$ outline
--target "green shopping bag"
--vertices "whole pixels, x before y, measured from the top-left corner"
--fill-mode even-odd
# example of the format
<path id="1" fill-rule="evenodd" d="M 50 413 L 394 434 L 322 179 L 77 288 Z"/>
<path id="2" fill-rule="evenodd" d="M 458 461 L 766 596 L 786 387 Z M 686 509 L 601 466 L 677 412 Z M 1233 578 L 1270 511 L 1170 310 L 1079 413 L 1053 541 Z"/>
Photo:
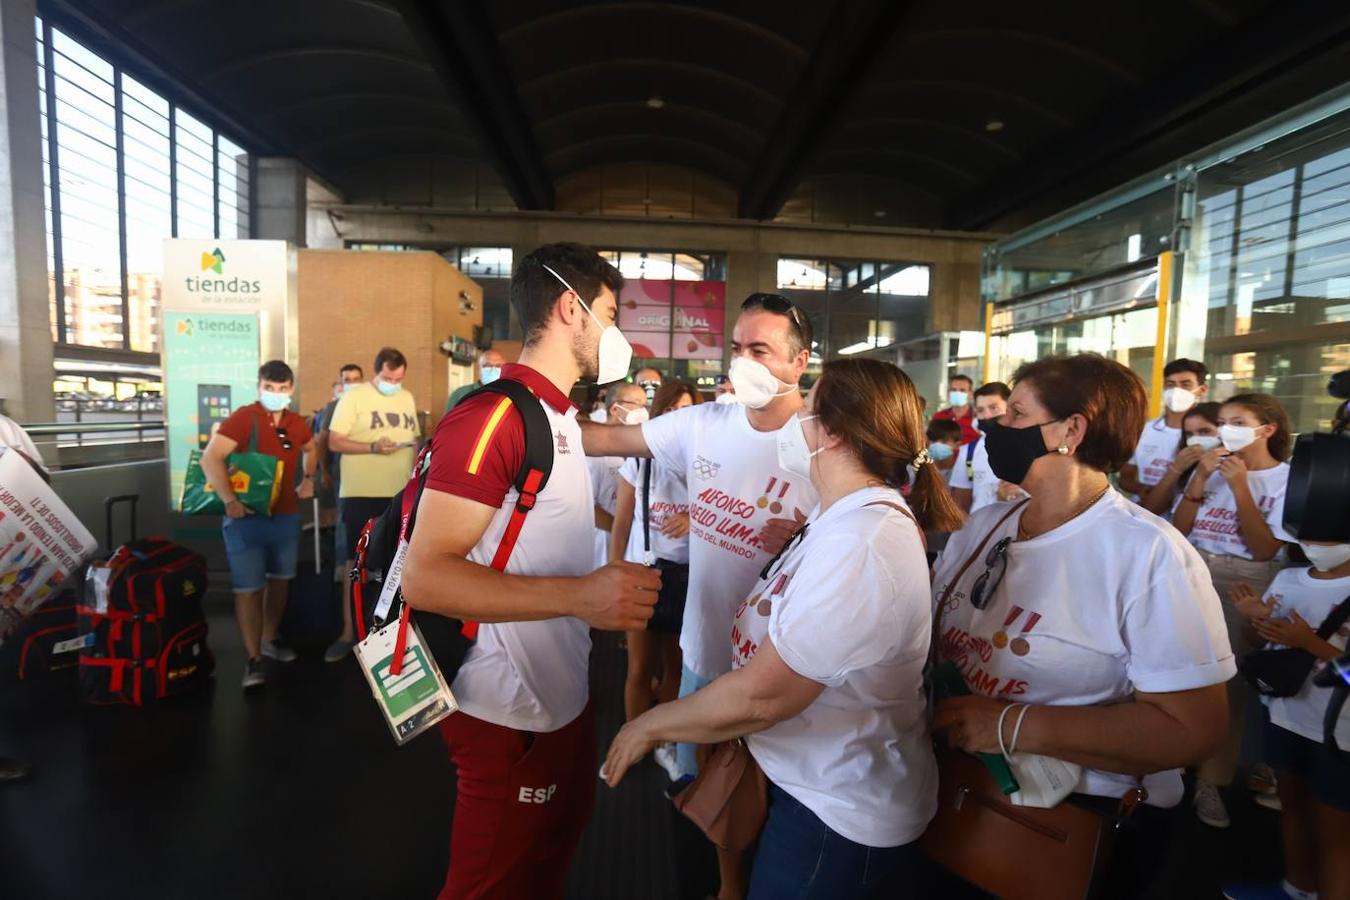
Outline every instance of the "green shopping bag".
<path id="1" fill-rule="evenodd" d="M 283 482 L 284 463 L 281 459 L 257 451 L 257 422 L 255 417 L 247 451 L 230 454 L 226 460 L 232 490 L 239 501 L 256 514 L 270 515 Z M 188 515 L 224 515 L 224 504 L 210 483 L 200 463 L 202 452 L 194 449 L 189 457 L 179 511 Z"/>

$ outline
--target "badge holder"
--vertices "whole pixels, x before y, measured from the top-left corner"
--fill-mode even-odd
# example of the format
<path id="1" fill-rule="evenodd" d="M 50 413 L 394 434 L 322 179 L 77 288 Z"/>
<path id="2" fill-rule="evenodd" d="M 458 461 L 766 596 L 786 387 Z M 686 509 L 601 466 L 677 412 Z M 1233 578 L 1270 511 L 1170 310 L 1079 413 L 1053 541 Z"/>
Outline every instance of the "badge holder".
<path id="1" fill-rule="evenodd" d="M 417 625 L 410 620 L 411 609 L 405 600 L 399 619 L 373 631 L 355 646 L 354 651 L 376 702 L 382 711 L 397 744 L 401 746 L 434 726 L 457 710 L 458 705 L 433 656 L 427 649 Z"/>

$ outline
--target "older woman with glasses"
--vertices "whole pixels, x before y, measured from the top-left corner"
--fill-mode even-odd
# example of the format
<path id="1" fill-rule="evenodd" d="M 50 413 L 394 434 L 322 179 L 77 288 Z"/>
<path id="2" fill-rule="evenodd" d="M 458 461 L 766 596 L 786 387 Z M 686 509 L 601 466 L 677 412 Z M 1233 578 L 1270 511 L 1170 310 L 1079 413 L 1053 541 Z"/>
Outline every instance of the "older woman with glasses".
<path id="1" fill-rule="evenodd" d="M 1183 798 L 1181 768 L 1204 760 L 1224 737 L 1227 715 L 1224 684 L 1236 671 L 1217 594 L 1197 552 L 1174 528 L 1112 490 L 1107 476 L 1128 460 L 1146 419 L 1143 384 L 1129 369 L 1099 355 L 1042 359 L 1018 370 L 1006 415 L 985 424 L 989 463 L 998 479 L 1024 487 L 1032 499 L 986 506 L 952 537 L 935 571 L 937 658 L 957 668 L 972 694 L 939 701 L 933 727 L 950 745 L 972 752 L 1000 753 L 1000 746 L 1064 761 L 1081 770 L 1070 801 L 1109 813 L 1141 787 L 1146 795 L 1129 838 L 1118 843 L 1109 879 L 1113 896 L 1135 896 L 1162 872 L 1172 811 Z M 1023 866 L 1028 861 L 1008 858 L 1008 866 Z"/>

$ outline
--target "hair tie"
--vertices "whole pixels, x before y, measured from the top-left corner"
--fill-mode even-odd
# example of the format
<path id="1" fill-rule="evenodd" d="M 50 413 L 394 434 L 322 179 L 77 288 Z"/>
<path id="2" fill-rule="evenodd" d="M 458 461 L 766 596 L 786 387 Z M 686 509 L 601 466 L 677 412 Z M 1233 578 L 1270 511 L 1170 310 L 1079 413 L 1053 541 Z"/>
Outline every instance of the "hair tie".
<path id="1" fill-rule="evenodd" d="M 923 465 L 931 464 L 935 464 L 926 446 L 916 455 L 910 465 L 917 473 Z"/>

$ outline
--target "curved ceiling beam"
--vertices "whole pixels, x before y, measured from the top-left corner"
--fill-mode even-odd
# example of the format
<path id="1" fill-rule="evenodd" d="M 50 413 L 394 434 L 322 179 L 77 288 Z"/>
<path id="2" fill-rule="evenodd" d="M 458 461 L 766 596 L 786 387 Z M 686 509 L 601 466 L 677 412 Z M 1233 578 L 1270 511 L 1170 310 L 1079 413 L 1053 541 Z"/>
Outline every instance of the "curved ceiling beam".
<path id="1" fill-rule="evenodd" d="M 822 162 L 835 161 L 845 161 L 851 158 L 883 159 L 888 158 L 918 163 L 946 173 L 970 185 L 978 184 L 981 180 L 979 176 L 944 160 L 930 155 L 902 149 L 873 147 L 855 147 L 828 152 L 821 156 Z"/>
<path id="2" fill-rule="evenodd" d="M 602 4 L 578 5 L 526 21 L 500 34 L 500 39 L 504 44 L 539 29 L 553 27 L 565 22 L 591 16 L 667 13 L 684 18 L 699 19 L 710 24 L 751 34 L 800 60 L 805 60 L 808 55 L 806 50 L 776 32 L 735 16 L 709 9 L 680 4 L 652 2 L 626 2 Z"/>
<path id="3" fill-rule="evenodd" d="M 583 117 L 591 113 L 611 111 L 617 112 L 630 111 L 656 118 L 679 116 L 702 119 L 721 129 L 738 133 L 745 143 L 755 145 L 762 139 L 760 135 L 742 122 L 717 112 L 684 104 L 667 103 L 658 110 L 649 109 L 643 101 L 594 104 L 565 111 L 536 122 L 535 127 L 536 133 L 548 128 L 561 126 L 567 121 Z"/>
<path id="4" fill-rule="evenodd" d="M 731 181 L 743 175 L 748 167 L 748 163 L 729 154 L 715 146 L 695 140 L 662 136 L 639 136 L 617 135 L 596 138 L 570 145 L 549 154 L 547 158 L 553 170 L 559 177 L 594 163 L 644 162 L 644 155 L 659 149 L 661 155 L 647 157 L 653 161 L 676 164 L 694 171 L 709 171 L 713 174 Z M 579 158 L 579 164 L 570 164 L 570 158 Z M 605 154 L 618 154 L 611 158 Z"/>
<path id="5" fill-rule="evenodd" d="M 947 80 L 923 79 L 905 79 L 882 82 L 868 87 L 869 93 L 904 92 L 916 90 L 933 90 L 972 94 L 992 98 L 1002 103 L 1018 106 L 1033 113 L 1063 129 L 1070 129 L 1073 124 L 1067 117 L 1025 96 L 985 84 Z"/>
<path id="6" fill-rule="evenodd" d="M 339 102 L 343 103 L 368 101 L 434 108 L 458 116 L 458 109 L 446 99 L 429 97 L 390 91 L 349 91 L 310 95 L 301 99 L 273 109 L 261 112 L 262 118 L 283 118 L 312 107 Z"/>
<path id="7" fill-rule="evenodd" d="M 248 54 L 238 57 L 205 73 L 202 78 L 213 80 L 254 67 L 272 63 L 326 56 L 337 56 L 367 59 L 384 63 L 393 63 L 429 73 L 433 70 L 430 65 L 412 57 L 376 48 L 356 45 L 323 44 L 319 45 L 285 47 Z"/>
<path id="8" fill-rule="evenodd" d="M 634 134 L 620 134 L 593 137 L 556 148 L 549 154 L 549 158 L 581 152 L 588 152 L 628 142 L 635 144 L 660 144 L 675 147 L 696 148 L 698 152 L 704 152 L 712 156 L 719 157 L 730 164 L 731 168 L 745 169 L 749 164 L 747 160 L 737 157 L 714 144 L 694 139 L 660 135 Z"/>
<path id="9" fill-rule="evenodd" d="M 388 137 L 413 135 L 426 136 L 433 136 L 445 142 L 446 146 L 466 148 L 471 153 L 477 151 L 477 146 L 466 138 L 450 134 L 443 128 L 412 126 L 397 126 L 377 129 L 361 128 L 353 131 L 335 134 L 330 132 L 321 138 L 299 146 L 298 151 L 305 154 L 321 154 L 324 149 L 357 143 L 362 141 L 377 140 L 384 142 Z"/>
<path id="10" fill-rule="evenodd" d="M 405 151 L 401 152 L 381 154 L 359 159 L 343 165 L 335 170 L 340 177 L 363 167 L 397 161 L 423 160 L 435 162 L 440 161 L 471 164 L 477 166 L 484 166 L 483 161 L 476 157 L 457 156 L 449 152 L 419 151 Z"/>
<path id="11" fill-rule="evenodd" d="M 738 216 L 764 221 L 775 217 L 793 190 L 804 167 L 836 123 L 866 77 L 870 75 L 915 0 L 850 0 L 834 4 L 820 31 L 820 39 L 790 95 L 739 192 Z"/>
<path id="12" fill-rule="evenodd" d="M 523 210 L 552 209 L 555 199 L 554 185 L 543 160 L 496 33 L 482 3 L 449 4 L 434 0 L 395 0 L 404 22 L 463 114 L 471 130 L 496 167 L 505 186 L 517 206 Z"/>
<path id="13" fill-rule="evenodd" d="M 1022 156 L 983 132 L 934 119 L 922 117 L 889 117 L 882 116 L 847 121 L 842 127 L 843 131 L 864 130 L 894 126 L 915 127 L 931 132 L 940 132 L 965 139 L 986 150 L 994 152 L 1014 161 L 1020 160 Z"/>
<path id="14" fill-rule="evenodd" d="M 782 99 L 753 83 L 721 71 L 696 64 L 636 57 L 630 57 L 585 63 L 548 73 L 521 83 L 519 87 L 521 94 L 550 87 L 565 79 L 614 68 L 634 68 L 669 71 L 678 74 L 691 75 L 730 85 L 754 95 L 762 102 L 777 108 L 783 105 Z"/>
<path id="15" fill-rule="evenodd" d="M 950 28 L 920 31 L 907 36 L 907 43 L 977 38 L 999 41 L 1013 40 L 1075 59 L 1086 65 L 1108 74 L 1117 81 L 1127 84 L 1139 84 L 1141 79 L 1136 73 L 1115 61 L 1088 50 L 1078 45 L 1044 34 L 1001 28 Z"/>

